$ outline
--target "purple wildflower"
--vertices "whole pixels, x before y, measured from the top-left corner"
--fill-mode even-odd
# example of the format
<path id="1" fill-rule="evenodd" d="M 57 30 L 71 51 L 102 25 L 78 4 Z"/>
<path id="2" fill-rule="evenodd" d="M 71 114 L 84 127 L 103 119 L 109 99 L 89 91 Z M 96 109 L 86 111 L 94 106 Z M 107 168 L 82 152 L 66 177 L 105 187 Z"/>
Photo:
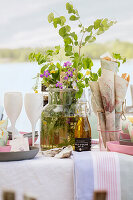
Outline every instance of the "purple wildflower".
<path id="1" fill-rule="evenodd" d="M 40 76 L 42 79 L 44 75 L 42 74 L 40 74 Z"/>
<path id="2" fill-rule="evenodd" d="M 71 79 L 73 77 L 73 73 L 71 73 L 70 75 Z"/>
<path id="3" fill-rule="evenodd" d="M 65 67 L 73 65 L 72 64 L 72 63 L 68 61 L 64 63 L 64 65 Z"/>
<path id="4" fill-rule="evenodd" d="M 48 70 L 44 71 L 44 74 L 43 75 L 47 78 L 50 74 Z"/>
<path id="5" fill-rule="evenodd" d="M 65 75 L 64 80 L 67 80 L 68 78 L 68 76 L 66 76 Z"/>
<path id="6" fill-rule="evenodd" d="M 76 69 L 74 68 L 72 69 L 73 73 Z"/>
<path id="7" fill-rule="evenodd" d="M 63 89 L 62 83 L 59 82 L 59 80 L 56 84 L 56 87 L 60 87 L 58 88 Z"/>
<path id="8" fill-rule="evenodd" d="M 68 77 L 73 77 L 73 72 L 70 70 L 69 69 L 66 73 Z"/>

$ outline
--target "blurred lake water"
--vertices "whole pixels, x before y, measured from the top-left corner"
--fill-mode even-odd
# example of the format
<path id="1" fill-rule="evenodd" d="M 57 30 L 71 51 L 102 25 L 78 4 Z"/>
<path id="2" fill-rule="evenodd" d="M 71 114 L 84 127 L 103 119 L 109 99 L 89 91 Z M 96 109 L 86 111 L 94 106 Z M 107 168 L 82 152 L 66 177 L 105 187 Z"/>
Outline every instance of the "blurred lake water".
<path id="1" fill-rule="evenodd" d="M 40 68 L 34 63 L 10 63 L 8 64 L 0 64 L 0 105 L 3 105 L 4 95 L 5 92 L 12 91 L 18 91 L 22 92 L 24 98 L 24 94 L 27 92 L 33 92 L 32 88 L 35 82 L 35 80 L 33 79 L 39 71 Z M 17 121 L 16 125 L 17 129 L 24 131 L 31 131 L 31 126 L 29 121 L 25 113 L 24 107 L 24 105 L 20 116 Z M 123 73 L 129 73 L 130 75 L 130 84 L 133 84 L 133 60 L 128 60 L 127 62 L 121 65 L 119 72 L 120 76 Z M 96 72 L 100 66 L 100 61 L 98 60 L 94 60 L 94 63 L 93 72 Z M 127 105 L 131 105 L 131 99 L 130 88 L 128 88 L 127 96 L 126 97 L 127 101 Z M 39 121 L 38 124 L 37 128 L 39 128 Z M 6 115 L 7 114 L 3 115 L 6 116 Z"/>

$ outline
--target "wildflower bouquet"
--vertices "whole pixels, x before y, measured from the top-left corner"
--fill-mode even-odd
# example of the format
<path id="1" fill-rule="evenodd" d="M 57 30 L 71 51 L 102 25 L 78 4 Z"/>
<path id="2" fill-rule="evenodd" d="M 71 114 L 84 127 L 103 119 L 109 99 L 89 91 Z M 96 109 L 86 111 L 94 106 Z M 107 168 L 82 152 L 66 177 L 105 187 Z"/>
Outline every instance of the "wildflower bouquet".
<path id="1" fill-rule="evenodd" d="M 51 50 L 51 49 L 46 51 L 45 54 L 32 52 L 29 56 L 30 61 L 37 61 L 38 65 L 42 66 L 40 73 L 36 76 L 41 78 L 43 84 L 48 87 L 64 89 L 62 88 L 72 88 L 77 89 L 76 98 L 80 98 L 82 94 L 84 88 L 89 86 L 88 81 L 96 81 L 101 74 L 101 69 L 99 69 L 96 74 L 92 72 L 93 63 L 91 58 L 84 56 L 81 51 L 84 46 L 90 43 L 95 41 L 97 36 L 103 33 L 107 30 L 114 24 L 117 22 L 113 21 L 109 21 L 107 18 L 103 19 L 99 19 L 95 20 L 93 24 L 85 27 L 80 20 L 80 16 L 77 9 L 74 9 L 73 5 L 67 2 L 66 5 L 66 9 L 68 13 L 69 17 L 69 21 L 74 22 L 79 22 L 75 24 L 79 27 L 78 34 L 72 31 L 72 28 L 67 23 L 65 16 L 55 17 L 53 12 L 48 15 L 48 22 L 53 24 L 54 28 L 59 28 L 59 34 L 62 38 L 64 42 L 64 50 L 66 58 L 67 62 L 63 63 L 53 62 L 55 56 L 60 53 L 60 46 L 55 46 L 55 48 Z M 37 83 L 34 89 L 37 90 Z"/>

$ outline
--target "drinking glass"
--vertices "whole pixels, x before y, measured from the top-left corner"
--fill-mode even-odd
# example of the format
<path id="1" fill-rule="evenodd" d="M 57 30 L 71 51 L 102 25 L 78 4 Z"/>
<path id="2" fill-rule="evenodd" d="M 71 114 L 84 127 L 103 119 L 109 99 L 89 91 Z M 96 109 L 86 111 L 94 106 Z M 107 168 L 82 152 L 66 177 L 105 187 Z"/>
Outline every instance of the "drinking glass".
<path id="1" fill-rule="evenodd" d="M 32 128 L 32 146 L 34 146 L 35 130 L 36 124 L 39 119 L 40 118 L 43 106 L 43 98 L 42 94 L 38 93 L 26 93 L 25 96 L 24 100 L 26 113 L 31 124 Z"/>
<path id="2" fill-rule="evenodd" d="M 17 135 L 15 131 L 15 127 L 16 121 L 20 114 L 21 113 L 23 100 L 22 99 L 22 93 L 18 92 L 7 92 L 6 94 L 5 92 L 4 98 L 4 102 L 5 110 L 7 115 L 10 120 L 12 129 L 12 138 L 13 140 L 16 136 L 17 138 Z"/>

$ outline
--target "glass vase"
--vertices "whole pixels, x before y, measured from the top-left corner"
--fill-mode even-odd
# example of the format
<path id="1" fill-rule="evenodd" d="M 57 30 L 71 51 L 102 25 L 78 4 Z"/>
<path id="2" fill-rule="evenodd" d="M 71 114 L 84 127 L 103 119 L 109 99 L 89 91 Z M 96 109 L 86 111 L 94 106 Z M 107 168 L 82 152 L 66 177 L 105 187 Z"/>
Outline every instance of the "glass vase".
<path id="1" fill-rule="evenodd" d="M 71 145 L 73 146 L 75 142 L 75 127 L 77 123 L 78 119 L 78 115 L 76 113 L 76 105 L 77 101 L 75 97 L 76 91 L 77 90 L 71 89 L 66 89 L 50 88 L 49 91 L 48 99 L 48 103 L 43 109 L 41 117 L 41 123 L 40 142 L 41 150 L 46 150 L 58 147 L 62 147 L 64 146 Z"/>
<path id="2" fill-rule="evenodd" d="M 99 137 L 99 143 L 100 149 L 101 151 L 105 151 L 107 150 L 106 145 L 107 147 L 106 142 L 113 141 L 119 141 L 121 132 L 121 114 L 123 113 L 115 113 L 115 126 L 113 130 L 107 130 L 106 127 L 106 117 L 105 113 L 101 112 L 100 112 L 98 113 L 97 114 L 98 121 L 98 125 L 97 129 L 98 127 Z"/>

